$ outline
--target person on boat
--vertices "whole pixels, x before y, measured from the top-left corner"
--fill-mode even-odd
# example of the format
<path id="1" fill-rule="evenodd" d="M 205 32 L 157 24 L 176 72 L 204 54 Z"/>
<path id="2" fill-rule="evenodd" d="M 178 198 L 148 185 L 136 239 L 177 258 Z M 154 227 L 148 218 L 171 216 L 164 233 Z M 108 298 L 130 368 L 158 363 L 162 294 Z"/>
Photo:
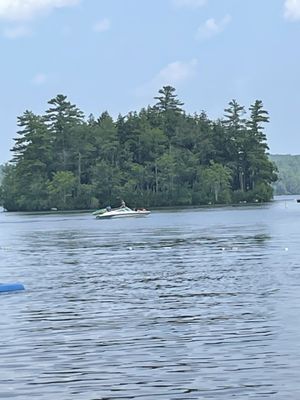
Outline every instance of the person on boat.
<path id="1" fill-rule="evenodd" d="M 122 198 L 121 203 L 120 209 L 121 208 L 125 208 L 126 206 L 125 202 Z"/>

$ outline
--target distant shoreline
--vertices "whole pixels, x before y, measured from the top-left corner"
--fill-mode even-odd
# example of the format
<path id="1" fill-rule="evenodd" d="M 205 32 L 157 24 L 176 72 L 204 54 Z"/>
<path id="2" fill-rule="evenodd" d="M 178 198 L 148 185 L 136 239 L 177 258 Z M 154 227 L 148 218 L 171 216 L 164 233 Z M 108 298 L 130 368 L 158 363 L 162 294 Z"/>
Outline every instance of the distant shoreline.
<path id="1" fill-rule="evenodd" d="M 297 200 L 298 196 L 300 199 L 300 195 L 280 195 L 278 196 L 274 196 L 274 198 L 268 202 L 249 202 L 233 203 L 198 205 L 175 206 L 171 206 L 151 207 L 151 211 L 167 211 L 203 209 L 217 209 L 226 207 L 229 208 L 233 208 L 255 206 L 259 207 L 277 201 L 292 201 Z M 35 215 L 44 215 L 77 214 L 92 214 L 96 209 L 68 210 L 60 210 L 30 211 L 6 211 L 0 208 L 0 212 L 3 212 L 9 214 Z"/>

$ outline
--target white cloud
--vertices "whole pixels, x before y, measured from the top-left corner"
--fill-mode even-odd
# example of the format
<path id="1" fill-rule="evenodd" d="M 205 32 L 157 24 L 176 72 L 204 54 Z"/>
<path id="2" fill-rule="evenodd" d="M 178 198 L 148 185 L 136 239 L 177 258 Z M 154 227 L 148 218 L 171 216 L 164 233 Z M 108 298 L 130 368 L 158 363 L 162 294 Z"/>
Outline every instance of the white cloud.
<path id="1" fill-rule="evenodd" d="M 300 0 L 285 0 L 284 7 L 284 14 L 285 18 L 293 21 L 298 20 L 300 19 Z"/>
<path id="2" fill-rule="evenodd" d="M 96 32 L 102 32 L 106 31 L 110 29 L 111 23 L 109 19 L 105 18 L 99 21 L 93 26 L 93 30 Z"/>
<path id="3" fill-rule="evenodd" d="M 154 78 L 137 89 L 137 95 L 146 95 L 149 93 L 153 93 L 154 90 L 165 85 L 177 86 L 182 83 L 193 77 L 196 73 L 196 68 L 198 64 L 197 59 L 193 59 L 187 62 L 176 61 L 169 64 L 160 70 L 154 77 Z"/>
<path id="4" fill-rule="evenodd" d="M 206 0 L 172 0 L 172 3 L 177 7 L 187 7 L 196 8 L 201 7 L 206 4 Z"/>
<path id="5" fill-rule="evenodd" d="M 219 21 L 217 21 L 213 18 L 208 19 L 204 24 L 199 27 L 196 34 L 196 38 L 199 39 L 206 39 L 216 35 L 222 32 L 225 28 L 231 21 L 231 16 L 228 14 Z"/>
<path id="6" fill-rule="evenodd" d="M 14 26 L 16 27 L 12 27 L 4 29 L 3 34 L 6 38 L 12 39 L 16 39 L 22 37 L 29 36 L 33 33 L 32 32 L 28 27 L 24 26 Z"/>
<path id="7" fill-rule="evenodd" d="M 196 64 L 197 66 L 197 61 L 194 59 L 186 63 L 178 61 L 169 64 L 158 73 L 155 79 L 159 82 L 166 84 L 177 84 L 189 78 L 194 75 Z"/>
<path id="8" fill-rule="evenodd" d="M 43 73 L 40 73 L 36 74 L 32 80 L 32 83 L 35 85 L 39 86 L 43 84 L 47 81 L 47 75 Z"/>
<path id="9" fill-rule="evenodd" d="M 56 8 L 60 8 L 73 5 L 78 4 L 80 0 L 0 0 L 0 18 L 10 20 L 25 20 L 30 19 L 41 13 L 49 11 Z"/>

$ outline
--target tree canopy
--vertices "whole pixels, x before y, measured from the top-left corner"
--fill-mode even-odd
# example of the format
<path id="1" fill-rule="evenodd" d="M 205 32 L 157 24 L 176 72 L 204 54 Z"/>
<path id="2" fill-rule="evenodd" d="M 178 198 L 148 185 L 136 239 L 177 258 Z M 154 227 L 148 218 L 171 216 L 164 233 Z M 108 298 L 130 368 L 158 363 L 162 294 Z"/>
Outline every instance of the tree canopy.
<path id="1" fill-rule="evenodd" d="M 256 100 L 249 108 L 248 119 L 245 107 L 232 100 L 225 109 L 224 117 L 216 121 L 210 120 L 204 111 L 190 115 L 184 111 L 182 102 L 178 99 L 175 88 L 165 85 L 155 97 L 155 104 L 113 119 L 106 110 L 97 117 L 91 115 L 86 119 L 80 109 L 61 94 L 50 100 L 44 115 L 36 115 L 27 109 L 18 119 L 19 130 L 12 149 L 13 157 L 11 162 L 5 166 L 1 194 L 4 207 L 8 210 L 45 210 L 53 208 L 64 209 L 89 209 L 109 204 L 117 205 L 123 197 L 131 206 L 147 206 L 194 205 L 238 202 L 243 201 L 269 201 L 272 196 L 272 184 L 277 178 L 275 165 L 269 160 L 264 124 L 268 122 L 268 114 L 260 100 Z"/>
<path id="2" fill-rule="evenodd" d="M 274 184 L 274 190 L 276 195 L 293 194 L 300 194 L 300 155 L 291 155 L 287 154 L 283 155 L 276 154 L 270 155 L 270 159 L 275 163 L 278 169 L 278 180 Z"/>

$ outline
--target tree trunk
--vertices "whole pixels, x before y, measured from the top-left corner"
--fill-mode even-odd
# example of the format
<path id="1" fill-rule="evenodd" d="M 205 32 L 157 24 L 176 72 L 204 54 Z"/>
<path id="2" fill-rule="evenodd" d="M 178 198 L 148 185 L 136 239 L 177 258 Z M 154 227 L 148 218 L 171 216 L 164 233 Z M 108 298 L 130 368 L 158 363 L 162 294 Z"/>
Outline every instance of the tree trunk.
<path id="1" fill-rule="evenodd" d="M 80 188 L 81 182 L 81 174 L 82 170 L 81 161 L 82 157 L 80 152 L 78 152 L 78 185 Z"/>
<path id="2" fill-rule="evenodd" d="M 243 193 L 245 188 L 244 185 L 245 187 L 244 182 L 244 174 L 241 170 L 241 172 L 239 172 L 239 176 L 240 188 Z"/>
<path id="3" fill-rule="evenodd" d="M 159 186 L 158 181 L 158 172 L 157 163 L 155 159 L 155 190 L 157 194 L 159 189 L 158 184 Z"/>

